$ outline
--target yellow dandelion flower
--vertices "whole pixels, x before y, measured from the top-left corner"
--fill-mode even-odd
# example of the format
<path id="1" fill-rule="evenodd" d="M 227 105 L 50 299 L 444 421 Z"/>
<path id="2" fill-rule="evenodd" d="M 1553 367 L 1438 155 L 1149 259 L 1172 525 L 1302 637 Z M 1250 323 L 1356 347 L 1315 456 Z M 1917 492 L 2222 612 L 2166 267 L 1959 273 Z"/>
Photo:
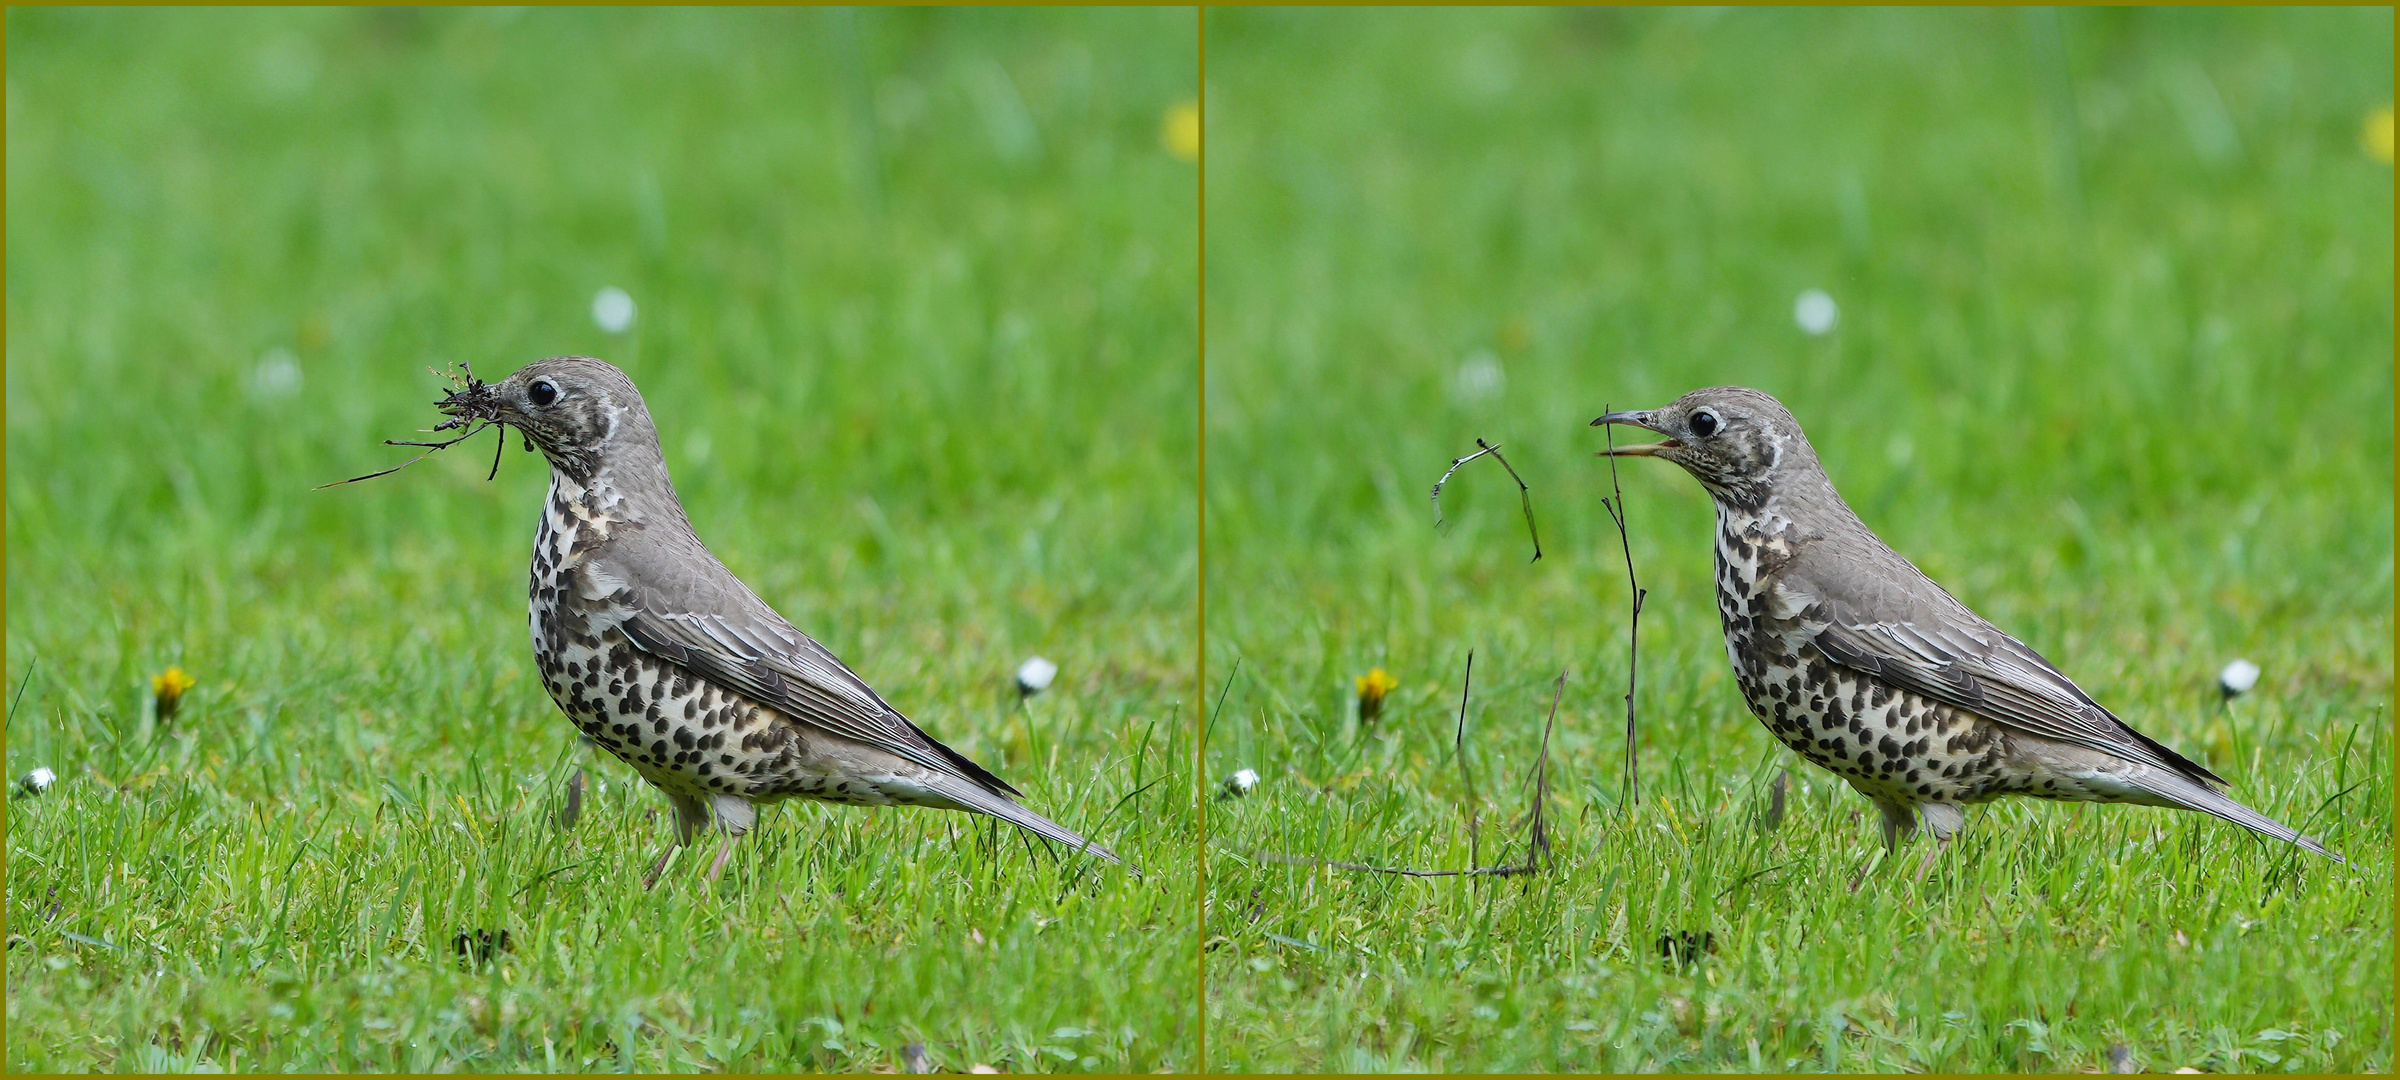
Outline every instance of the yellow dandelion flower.
<path id="1" fill-rule="evenodd" d="M 152 682 L 157 718 L 162 721 L 172 718 L 179 707 L 182 696 L 196 684 L 194 678 L 178 666 L 171 666 L 164 672 L 152 677 Z"/>
<path id="2" fill-rule="evenodd" d="M 2361 132 L 2361 146 L 2369 156 L 2388 165 L 2394 163 L 2395 116 L 2393 106 L 2387 105 L 2368 113 Z"/>
<path id="3" fill-rule="evenodd" d="M 1371 670 L 1368 674 L 1356 677 L 1355 681 L 1360 721 L 1371 721 L 1379 715 L 1386 697 L 1390 691 L 1398 687 L 1397 680 L 1379 666 Z"/>
<path id="4" fill-rule="evenodd" d="M 1162 142 L 1168 151 L 1180 160 L 1197 161 L 1201 153 L 1202 139 L 1202 118 L 1198 102 L 1186 101 L 1172 106 L 1165 115 L 1162 127 Z"/>

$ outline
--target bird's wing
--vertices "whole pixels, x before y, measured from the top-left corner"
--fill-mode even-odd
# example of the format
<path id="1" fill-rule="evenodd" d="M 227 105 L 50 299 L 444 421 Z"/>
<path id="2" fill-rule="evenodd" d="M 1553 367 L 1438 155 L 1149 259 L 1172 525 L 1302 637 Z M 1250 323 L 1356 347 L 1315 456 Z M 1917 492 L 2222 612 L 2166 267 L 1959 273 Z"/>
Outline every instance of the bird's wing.
<path id="1" fill-rule="evenodd" d="M 888 752 L 931 769 L 958 774 L 1008 796 L 1020 793 L 983 767 L 930 737 L 890 705 L 825 647 L 791 625 L 710 556 L 697 571 L 662 580 L 654 575 L 634 575 L 599 558 L 585 562 L 582 588 L 611 597 L 630 610 L 617 627 L 635 647 L 744 695 L 800 723 Z"/>
<path id="2" fill-rule="evenodd" d="M 1784 574 L 1773 587 L 1770 610 L 1780 618 L 1797 618 L 1826 658 L 1892 685 L 1961 708 L 2031 734 L 2175 769 L 2196 779 L 2223 784 L 2221 777 L 2132 728 L 2095 701 L 2036 651 L 1976 615 L 1902 560 L 1907 575 L 1876 574 L 1884 585 L 1872 591 L 1827 587 L 1838 583 L 1812 579 L 1803 569 Z"/>

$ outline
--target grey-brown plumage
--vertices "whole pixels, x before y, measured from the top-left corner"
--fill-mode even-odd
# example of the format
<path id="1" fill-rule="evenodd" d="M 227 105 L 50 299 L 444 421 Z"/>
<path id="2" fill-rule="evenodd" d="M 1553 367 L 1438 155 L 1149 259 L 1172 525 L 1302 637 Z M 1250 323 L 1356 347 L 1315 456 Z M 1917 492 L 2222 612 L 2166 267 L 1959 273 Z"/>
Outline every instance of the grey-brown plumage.
<path id="1" fill-rule="evenodd" d="M 1015 802 L 1016 789 L 911 723 L 825 648 L 787 622 L 728 570 L 696 536 L 670 482 L 651 417 L 633 382 L 611 365 L 589 357 L 540 360 L 498 383 L 473 385 L 441 403 L 444 412 L 514 426 L 547 457 L 553 473 L 534 547 L 529 585 L 531 630 L 537 667 L 552 697 L 584 734 L 668 794 L 676 810 L 678 847 L 711 822 L 727 835 L 708 874 L 713 879 L 755 819 L 755 804 L 794 797 L 863 805 L 918 805 L 986 814 L 1115 863 L 1113 853 Z M 645 878 L 653 884 L 673 845 Z"/>
<path id="2" fill-rule="evenodd" d="M 2124 723 L 2028 646 L 2001 631 L 1953 598 L 1867 528 L 1835 490 L 1801 428 L 1779 401 L 1755 389 L 1721 387 L 1694 391 L 1657 410 L 1610 413 L 1592 423 L 1637 425 L 1670 437 L 1665 443 L 1615 447 L 1617 456 L 1656 456 L 1681 466 L 1706 487 L 1716 503 L 1717 592 L 1729 659 L 1749 708 L 1787 746 L 1845 779 L 1879 806 L 1887 840 L 1895 843 L 1922 823 L 1937 837 L 1920 874 L 1963 821 L 1961 806 L 2008 795 L 2076 801 L 2132 803 L 2202 811 L 2337 860 L 2322 844 L 2220 793 L 2224 779 Z"/>

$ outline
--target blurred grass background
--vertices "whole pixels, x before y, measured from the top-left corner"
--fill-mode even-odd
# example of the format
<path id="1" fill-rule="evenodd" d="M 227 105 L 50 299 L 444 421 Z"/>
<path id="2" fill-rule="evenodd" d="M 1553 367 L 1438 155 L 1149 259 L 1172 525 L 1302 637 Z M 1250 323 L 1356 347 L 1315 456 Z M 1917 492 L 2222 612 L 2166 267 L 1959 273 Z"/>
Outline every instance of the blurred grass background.
<path id="1" fill-rule="evenodd" d="M 2393 203 L 2388 110 L 2379 154 L 2361 133 L 2392 96 L 2391 10 L 1223 10 L 1207 16 L 1207 565 L 1211 781 L 1255 768 L 1260 786 L 1209 810 L 1211 1069 L 2080 1070 L 2126 1060 L 2157 1071 L 2346 1070 L 2390 1067 Z M 1709 501 L 1678 469 L 1628 461 L 1623 480 L 1643 586 L 1641 804 L 1620 806 L 1627 587 L 1591 417 L 1724 382 L 1765 387 L 1794 408 L 1849 501 L 1897 549 L 2148 733 L 2214 762 L 2251 804 L 2319 830 L 2354 866 L 2300 862 L 2221 823 L 2160 810 L 2019 803 L 1972 810 L 1964 839 L 1922 891 L 1884 865 L 1866 801 L 1781 749 L 1748 714 L 1729 678 L 1710 592 Z M 1419 881 L 1271 863 L 1260 852 L 1422 868 L 1520 858 L 1527 775 L 1559 672 L 1570 672 L 1551 757 L 1557 864 L 1531 880 Z M 1546 557 L 1531 565 L 1514 484 L 1488 461 L 1467 466 L 1443 497 L 1452 532 L 1437 534 L 1427 489 L 1480 436 L 1499 442 L 1532 487 Z M 1382 666 L 1400 683 L 1374 723 L 1357 722 L 1352 680 Z M 2265 668 L 2258 690 L 2222 709 L 2214 675 L 2237 655 Z M 1795 326 L 1795 297 L 1812 288 L 1836 300 L 1839 324 L 1816 337 Z M 1711 933 L 1715 954 L 1691 968 L 1663 964 L 1658 937 Z M 1476 654 L 1464 767 L 1452 754 L 1467 651 Z M 1792 786 L 1782 826 L 1762 832 L 1769 782 L 1789 766 Z"/>
<path id="2" fill-rule="evenodd" d="M 1134 1071 L 1193 1064 L 1191 725 L 1195 499 L 1196 169 L 1161 140 L 1162 118 L 1196 94 L 1195 15 L 1189 10 L 12 10 L 8 16 L 7 654 L 10 776 L 50 767 L 58 786 L 9 803 L 9 1063 L 14 1069 L 866 1069 L 898 1066 L 912 1041 L 939 1067 Z M 550 825 L 576 744 L 528 669 L 523 577 L 545 468 L 511 445 L 492 484 L 482 440 L 370 484 L 309 489 L 402 460 L 377 442 L 429 426 L 437 366 L 468 361 L 488 377 L 564 352 L 606 357 L 640 382 L 698 531 L 739 574 L 935 734 L 1027 789 L 1029 804 L 1108 841 L 1151 875 L 1090 874 L 953 815 L 787 805 L 766 815 L 718 891 L 687 873 L 644 894 L 637 871 L 671 833 L 657 795 L 606 761 L 575 831 Z M 177 664 L 198 680 L 171 724 L 152 722 L 149 677 Z M 1037 652 L 1060 663 L 1059 685 L 1018 710 L 1008 673 Z M 461 969 L 455 933 L 506 929 L 514 951 Z M 592 298 L 615 285 L 639 306 L 625 333 L 596 328 Z"/>

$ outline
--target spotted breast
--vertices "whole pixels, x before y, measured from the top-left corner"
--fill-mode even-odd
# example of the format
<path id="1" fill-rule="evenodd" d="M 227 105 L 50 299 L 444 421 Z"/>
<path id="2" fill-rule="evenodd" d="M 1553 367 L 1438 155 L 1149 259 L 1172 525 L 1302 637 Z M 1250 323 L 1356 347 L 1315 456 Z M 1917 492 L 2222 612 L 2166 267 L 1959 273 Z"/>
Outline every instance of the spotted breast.
<path id="1" fill-rule="evenodd" d="M 1913 826 L 1912 803 L 1971 803 L 2017 792 L 2004 763 L 2010 754 L 2004 730 L 1950 705 L 1888 686 L 1829 661 L 1813 642 L 1799 612 L 1778 612 L 1772 598 L 1776 575 L 1792 555 L 1791 522 L 1775 513 L 1719 503 L 1716 542 L 1716 589 L 1728 656 L 1748 707 L 1778 740 L 1809 760 L 1837 774 L 1884 809 L 1894 829 Z"/>

